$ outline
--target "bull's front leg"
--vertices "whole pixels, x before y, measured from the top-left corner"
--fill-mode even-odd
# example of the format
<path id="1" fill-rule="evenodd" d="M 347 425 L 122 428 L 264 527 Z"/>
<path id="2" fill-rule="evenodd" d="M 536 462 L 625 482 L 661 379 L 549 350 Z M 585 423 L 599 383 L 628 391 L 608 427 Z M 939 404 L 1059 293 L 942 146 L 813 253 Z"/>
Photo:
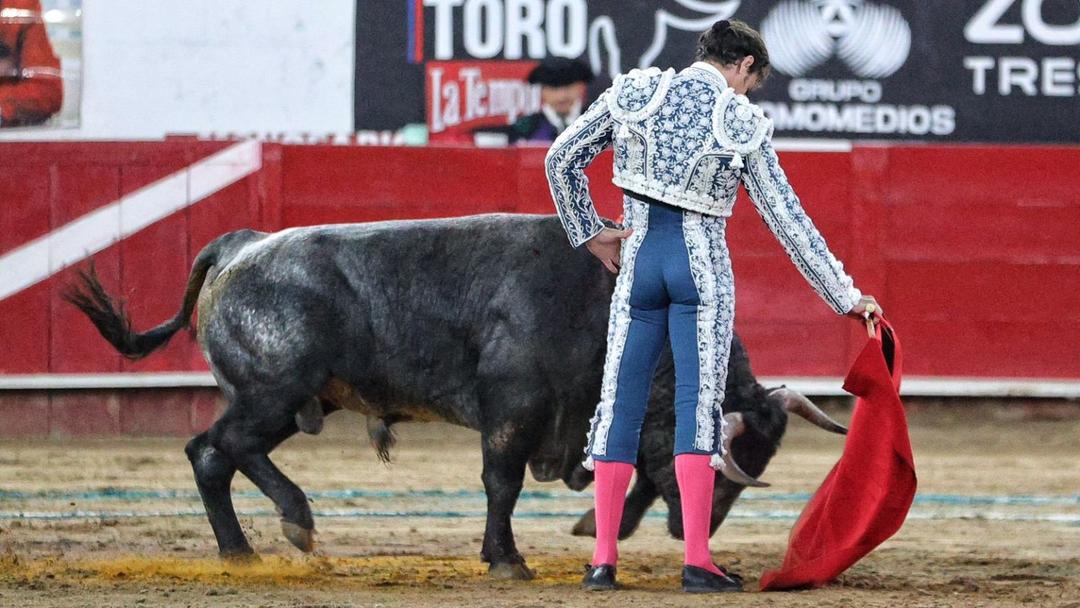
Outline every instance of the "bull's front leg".
<path id="1" fill-rule="evenodd" d="M 507 578 L 521 580 L 531 580 L 535 573 L 526 566 L 524 558 L 517 551 L 511 524 L 511 516 L 522 488 L 529 451 L 528 446 L 529 429 L 513 421 L 506 421 L 495 427 L 482 432 L 483 471 L 482 476 L 487 498 L 487 517 L 481 557 L 484 561 L 489 563 L 489 575 L 496 578 Z"/>
<path id="2" fill-rule="evenodd" d="M 710 528 L 710 536 L 714 534 L 719 527 L 724 522 L 734 503 L 741 494 L 745 487 L 726 478 L 721 475 L 717 475 L 712 507 L 712 514 Z"/>
<path id="3" fill-rule="evenodd" d="M 634 484 L 625 500 L 624 510 L 619 531 L 619 540 L 623 540 L 633 535 L 646 513 L 659 495 L 659 490 L 643 471 L 643 467 L 639 466 Z M 595 509 L 589 509 L 578 521 L 572 529 L 572 535 L 596 537 Z"/>
<path id="4" fill-rule="evenodd" d="M 648 510 L 659 496 L 659 492 L 652 480 L 643 471 L 644 467 L 639 466 L 635 483 L 627 497 L 622 520 L 620 524 L 619 539 L 622 540 L 630 537 L 636 530 Z"/>
<path id="5" fill-rule="evenodd" d="M 710 535 L 711 537 L 725 520 L 733 505 L 745 487 L 729 480 L 717 472 L 711 510 Z M 683 540 L 683 528 L 681 499 L 672 473 L 670 480 L 664 479 L 669 483 L 657 483 L 658 487 L 668 509 L 668 519 L 667 523 L 669 532 L 673 538 Z"/>

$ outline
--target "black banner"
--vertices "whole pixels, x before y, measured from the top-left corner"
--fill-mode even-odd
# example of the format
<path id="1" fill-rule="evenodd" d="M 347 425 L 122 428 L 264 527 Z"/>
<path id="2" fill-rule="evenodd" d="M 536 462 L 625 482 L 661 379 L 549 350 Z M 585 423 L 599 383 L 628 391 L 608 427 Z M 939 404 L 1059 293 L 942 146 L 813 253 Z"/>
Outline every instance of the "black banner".
<path id="1" fill-rule="evenodd" d="M 691 62 L 697 34 L 719 18 L 740 18 L 763 32 L 774 66 L 773 77 L 750 97 L 776 122 L 776 136 L 939 141 L 1034 142 L 1080 142 L 1080 3 L 1076 0 L 954 0 L 934 4 L 909 0 L 790 0 L 759 2 L 748 0 L 411 0 L 386 1 L 358 0 L 355 115 L 357 130 L 396 130 L 408 123 L 425 123 L 425 62 L 432 61 L 538 60 L 549 55 L 581 57 L 600 75 L 597 86 L 604 86 L 612 75 L 638 66 L 683 67 Z"/>

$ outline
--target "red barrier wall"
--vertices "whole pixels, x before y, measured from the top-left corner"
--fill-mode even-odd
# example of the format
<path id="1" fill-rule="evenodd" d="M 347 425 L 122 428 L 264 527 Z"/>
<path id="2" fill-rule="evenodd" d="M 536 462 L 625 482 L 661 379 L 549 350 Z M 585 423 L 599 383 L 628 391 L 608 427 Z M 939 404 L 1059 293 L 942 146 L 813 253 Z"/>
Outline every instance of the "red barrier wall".
<path id="1" fill-rule="evenodd" d="M 866 146 L 847 152 L 783 152 L 782 161 L 808 211 L 863 290 L 879 297 L 905 342 L 907 372 L 911 375 L 1080 378 L 1080 180 L 1080 147 Z M 137 328 L 156 324 L 175 314 L 193 256 L 214 236 L 243 226 L 269 230 L 316 223 L 452 216 L 495 211 L 552 213 L 543 167 L 544 149 L 390 148 L 263 144 L 261 170 L 93 256 L 105 286 L 124 296 Z M 25 143 L 0 145 L 0 255 L 229 145 L 221 142 L 169 141 L 162 143 Z M 759 375 L 841 375 L 861 342 L 856 324 L 834 316 L 803 281 L 747 200 L 741 200 L 728 230 L 738 287 L 737 328 L 748 344 Z M 70 269 L 0 302 L 0 374 L 206 370 L 191 333 L 180 334 L 163 350 L 140 362 L 128 362 L 109 350 L 90 324 L 57 297 L 71 276 Z M 116 430 L 139 417 L 138 394 L 123 394 L 118 404 L 104 403 L 98 394 L 76 391 L 55 402 L 53 411 L 95 407 Z M 617 217 L 620 194 L 610 185 L 610 156 L 604 156 L 589 173 L 601 212 Z"/>
<path id="2" fill-rule="evenodd" d="M 879 297 L 905 341 L 908 373 L 915 375 L 1080 378 L 1080 238 L 1080 148 L 949 146 L 858 146 L 850 153 L 784 152 L 781 159 L 797 192 L 837 256 L 846 262 L 860 288 Z M 307 147 L 284 148 L 284 225 L 457 215 L 487 211 L 551 213 L 551 204 L 542 168 L 543 149 L 470 150 Z M 737 281 L 737 328 L 750 346 L 757 372 L 770 375 L 841 375 L 861 342 L 855 325 L 834 316 L 805 283 L 743 195 L 728 230 Z M 610 159 L 602 156 L 590 173 L 599 208 L 610 216 L 618 215 L 619 194 L 610 183 Z"/>
<path id="3" fill-rule="evenodd" d="M 127 143 L 0 144 L 0 161 L 5 177 L 0 184 L 0 256 L 10 251 L 226 147 L 227 143 L 197 142 Z M 249 226 L 274 229 L 277 223 L 263 220 L 263 209 L 279 206 L 280 180 L 267 187 L 265 182 L 281 175 L 270 167 L 152 225 L 92 256 L 103 285 L 126 299 L 129 312 L 141 327 L 156 324 L 175 315 L 193 258 L 204 245 L 223 232 Z M 0 337 L 6 348 L 0 359 L 0 374 L 33 373 L 95 373 L 207 369 L 191 336 L 178 336 L 165 348 L 142 361 L 127 361 L 110 350 L 82 315 L 59 299 L 60 290 L 75 277 L 70 268 L 0 302 Z"/>

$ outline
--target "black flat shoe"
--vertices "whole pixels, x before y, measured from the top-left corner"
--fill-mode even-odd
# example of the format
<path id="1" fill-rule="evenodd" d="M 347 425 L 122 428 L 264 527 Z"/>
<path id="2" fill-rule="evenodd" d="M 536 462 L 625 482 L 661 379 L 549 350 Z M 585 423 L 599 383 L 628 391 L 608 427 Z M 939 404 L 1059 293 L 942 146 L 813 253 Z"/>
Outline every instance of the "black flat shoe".
<path id="1" fill-rule="evenodd" d="M 684 565 L 682 573 L 682 588 L 684 592 L 695 593 L 737 592 L 743 590 L 741 579 L 737 579 L 725 574 L 716 574 L 708 570 L 694 566 Z"/>
<path id="2" fill-rule="evenodd" d="M 723 566 L 714 562 L 714 566 L 715 566 L 726 576 L 734 580 L 740 584 L 744 583 L 743 577 L 739 574 L 729 570 Z"/>
<path id="3" fill-rule="evenodd" d="M 595 591 L 603 591 L 614 590 L 616 587 L 616 566 L 603 564 L 598 566 L 586 565 L 584 577 L 582 581 L 582 588 L 586 590 Z"/>

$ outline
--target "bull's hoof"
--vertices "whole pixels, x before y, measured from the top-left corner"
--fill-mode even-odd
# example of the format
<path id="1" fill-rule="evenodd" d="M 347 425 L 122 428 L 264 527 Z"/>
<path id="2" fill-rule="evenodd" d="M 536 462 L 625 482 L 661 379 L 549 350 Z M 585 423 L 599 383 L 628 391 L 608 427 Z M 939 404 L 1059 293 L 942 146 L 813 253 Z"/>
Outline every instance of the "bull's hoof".
<path id="1" fill-rule="evenodd" d="M 261 563 L 261 558 L 255 553 L 249 549 L 246 551 L 224 552 L 220 553 L 220 558 L 226 565 L 233 566 L 247 566 Z"/>
<path id="2" fill-rule="evenodd" d="M 596 537 L 595 510 L 590 508 L 576 523 L 572 529 L 572 535 L 577 536 L 592 537 Z"/>
<path id="3" fill-rule="evenodd" d="M 511 563 L 504 562 L 490 564 L 488 574 L 491 578 L 507 580 L 516 580 L 527 581 L 532 580 L 535 576 L 535 572 L 529 568 L 524 562 L 516 563 Z"/>
<path id="4" fill-rule="evenodd" d="M 285 537 L 296 547 L 303 552 L 309 553 L 315 549 L 314 530 L 301 527 L 300 525 L 282 519 L 281 524 L 282 531 Z"/>

